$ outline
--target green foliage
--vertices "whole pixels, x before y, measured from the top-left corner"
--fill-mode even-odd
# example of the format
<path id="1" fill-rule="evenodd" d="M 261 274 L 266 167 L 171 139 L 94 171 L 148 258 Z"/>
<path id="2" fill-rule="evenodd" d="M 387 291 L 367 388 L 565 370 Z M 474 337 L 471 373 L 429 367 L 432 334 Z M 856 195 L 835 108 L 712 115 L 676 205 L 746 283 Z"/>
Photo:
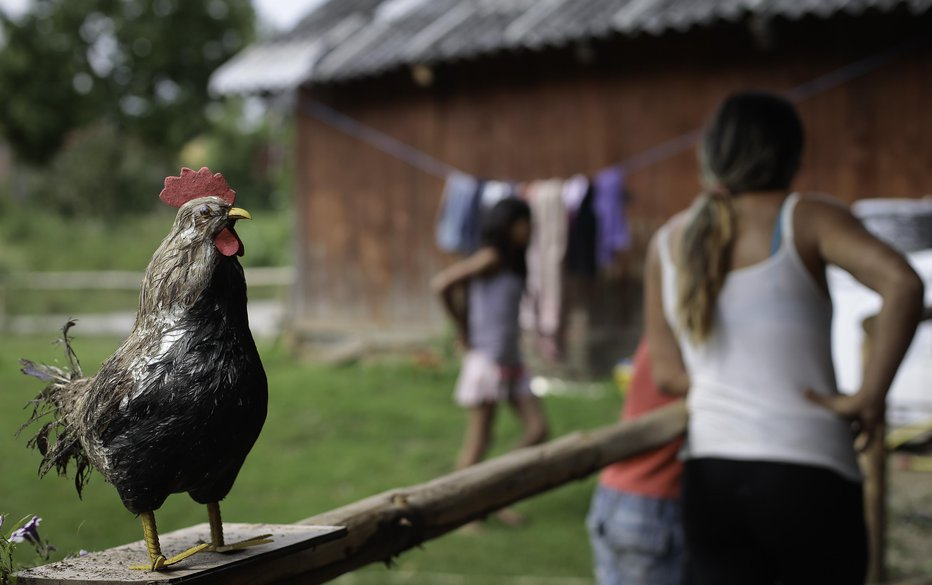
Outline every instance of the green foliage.
<path id="1" fill-rule="evenodd" d="M 172 154 L 209 127 L 204 108 L 210 101 L 206 86 L 210 73 L 253 38 L 254 14 L 249 0 L 210 0 L 203 2 L 171 0 L 34 0 L 28 13 L 16 21 L 0 18 L 5 46 L 0 55 L 0 129 L 21 159 L 35 163 L 46 163 L 64 143 L 70 132 L 101 118 L 150 147 Z"/>
<path id="2" fill-rule="evenodd" d="M 283 159 L 273 160 L 272 152 L 283 152 L 285 138 L 277 136 L 265 124 L 249 129 L 237 124 L 242 112 L 236 100 L 213 108 L 221 112 L 214 126 L 206 133 L 189 143 L 177 157 L 148 146 L 138 138 L 119 129 L 103 120 L 71 133 L 69 140 L 48 163 L 40 167 L 20 165 L 15 171 L 17 181 L 14 195 L 36 213 L 111 220 L 124 215 L 165 209 L 157 197 L 166 176 L 177 175 L 182 165 L 197 169 L 204 165 L 222 173 L 237 192 L 237 202 L 251 210 L 287 207 L 288 183 L 282 181 L 290 172 Z M 272 174 L 273 168 L 279 171 L 278 177 Z"/>
<path id="3" fill-rule="evenodd" d="M 0 216 L 0 247 L 9 257 L 10 271 L 122 270 L 143 271 L 156 248 L 168 232 L 175 211 L 165 206 L 156 214 L 123 217 L 109 221 L 93 212 L 79 217 L 62 217 L 39 206 L 21 206 Z"/>
<path id="4" fill-rule="evenodd" d="M 160 205 L 156 213 L 141 215 L 128 215 L 109 220 L 94 214 L 73 218 L 61 217 L 31 206 L 12 209 L 0 214 L 0 261 L 6 257 L 7 270 L 13 271 L 122 270 L 142 272 L 172 224 L 176 210 Z M 253 213 L 253 220 L 238 222 L 237 231 L 245 243 L 246 253 L 240 260 L 246 266 L 282 266 L 290 264 L 292 216 L 286 212 L 267 210 Z M 238 204 L 252 212 L 253 208 L 248 199 L 238 199 Z"/>
<path id="5" fill-rule="evenodd" d="M 68 217 L 97 218 L 110 218 L 121 214 L 152 210 L 161 207 L 157 197 L 166 175 L 177 174 L 178 170 L 169 158 L 146 146 L 133 136 L 122 134 L 113 126 L 107 123 L 97 123 L 72 133 L 69 143 L 42 169 L 19 169 L 25 190 L 36 213 L 57 213 Z"/>
<path id="6" fill-rule="evenodd" d="M 230 97 L 222 103 L 213 103 L 209 110 L 212 125 L 209 131 L 188 144 L 180 155 L 180 164 L 195 169 L 205 166 L 221 171 L 228 182 L 237 191 L 237 201 L 250 209 L 287 208 L 290 192 L 291 156 L 286 154 L 291 144 L 291 124 L 282 119 L 279 111 L 267 111 L 261 122 L 252 120 L 260 115 L 253 111 L 260 106 L 257 102 Z"/>
<path id="7" fill-rule="evenodd" d="M 63 217 L 35 206 L 13 206 L 0 200 L 0 286 L 6 280 L 15 280 L 17 272 L 34 271 L 121 270 L 142 273 L 159 244 L 168 232 L 176 211 L 161 204 L 156 213 L 141 215 L 124 215 L 111 219 L 103 218 L 92 211 L 83 216 Z M 10 315 L 63 314 L 97 313 L 118 310 L 136 310 L 138 291 L 88 291 L 74 290 L 52 291 L 33 291 L 11 287 L 6 290 L 0 289 L 0 304 L 5 304 L 5 312 Z M 245 243 L 246 254 L 240 259 L 244 266 L 288 266 L 291 262 L 293 216 L 287 212 L 271 210 L 256 211 L 250 197 L 237 195 L 239 204 L 253 212 L 253 220 L 240 222 L 236 229 Z M 250 299 L 283 298 L 287 292 L 276 287 L 251 287 L 249 293 Z"/>
<path id="8" fill-rule="evenodd" d="M 125 214 L 149 211 L 159 206 L 157 196 L 165 176 L 177 174 L 182 165 L 223 172 L 244 203 L 252 209 L 282 208 L 289 185 L 288 172 L 282 154 L 288 136 L 285 123 L 247 125 L 241 100 L 212 101 L 207 91 L 209 74 L 253 38 L 255 15 L 249 0 L 35 0 L 26 14 L 13 22 L 0 13 L 0 36 L 6 41 L 0 54 L 0 132 L 17 155 L 9 197 L 35 207 L 36 213 L 58 213 L 70 217 L 116 218 Z"/>

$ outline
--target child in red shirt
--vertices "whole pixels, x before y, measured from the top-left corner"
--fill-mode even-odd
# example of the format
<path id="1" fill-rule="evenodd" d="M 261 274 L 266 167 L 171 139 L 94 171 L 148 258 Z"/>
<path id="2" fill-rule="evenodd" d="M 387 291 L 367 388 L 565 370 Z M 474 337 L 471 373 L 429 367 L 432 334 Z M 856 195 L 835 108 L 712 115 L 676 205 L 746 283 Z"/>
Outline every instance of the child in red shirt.
<path id="1" fill-rule="evenodd" d="M 684 580 L 683 534 L 679 496 L 682 467 L 678 454 L 682 442 L 680 438 L 655 450 L 611 465 L 602 472 L 591 506 L 587 522 L 594 555 L 596 577 L 599 585 L 681 585 Z M 621 420 L 630 420 L 671 402 L 677 398 L 665 395 L 654 385 L 650 373 L 650 357 L 646 339 L 642 339 L 635 353 L 632 376 L 622 413 Z"/>

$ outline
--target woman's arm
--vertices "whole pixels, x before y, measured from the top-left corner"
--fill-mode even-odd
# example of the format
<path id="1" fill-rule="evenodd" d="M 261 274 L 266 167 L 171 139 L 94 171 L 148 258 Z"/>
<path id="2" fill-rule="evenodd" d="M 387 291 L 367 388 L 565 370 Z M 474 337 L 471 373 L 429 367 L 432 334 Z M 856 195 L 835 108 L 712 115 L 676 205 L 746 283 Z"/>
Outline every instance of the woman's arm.
<path id="1" fill-rule="evenodd" d="M 646 262 L 644 302 L 647 336 L 651 359 L 651 373 L 655 383 L 664 393 L 679 396 L 685 395 L 689 388 L 689 379 L 682 358 L 679 346 L 666 318 L 663 308 L 662 285 L 662 273 L 659 252 L 658 236 L 656 233 L 649 244 Z"/>
<path id="2" fill-rule="evenodd" d="M 458 307 L 454 296 L 457 289 L 464 286 L 470 279 L 494 268 L 499 262 L 499 254 L 492 248 L 486 247 L 479 250 L 470 256 L 451 265 L 436 275 L 431 281 L 431 289 L 440 297 L 444 307 L 454 322 L 460 339 L 464 345 L 468 345 L 468 316 L 466 312 L 466 305 Z"/>
<path id="3" fill-rule="evenodd" d="M 882 306 L 874 322 L 870 346 L 865 358 L 864 375 L 860 389 L 852 396 L 809 396 L 814 400 L 843 416 L 859 419 L 862 426 L 862 436 L 858 439 L 859 447 L 866 447 L 872 437 L 876 424 L 883 415 L 885 398 L 898 368 L 911 342 L 923 309 L 923 283 L 902 255 L 869 233 L 849 211 L 841 206 L 819 201 L 808 201 L 806 213 L 801 214 L 807 233 L 814 235 L 818 253 L 825 262 L 839 266 L 864 285 L 878 293 L 882 299 Z"/>

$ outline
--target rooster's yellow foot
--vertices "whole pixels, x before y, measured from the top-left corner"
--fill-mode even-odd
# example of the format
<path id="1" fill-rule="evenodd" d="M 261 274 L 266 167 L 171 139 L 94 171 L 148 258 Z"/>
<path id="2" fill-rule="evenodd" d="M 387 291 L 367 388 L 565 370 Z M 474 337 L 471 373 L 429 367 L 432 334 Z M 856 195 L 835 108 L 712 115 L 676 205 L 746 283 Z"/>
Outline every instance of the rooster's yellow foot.
<path id="1" fill-rule="evenodd" d="M 129 568 L 133 570 L 140 570 L 159 571 L 178 563 L 200 552 L 208 549 L 210 545 L 202 543 L 167 559 L 164 555 L 160 554 L 154 559 L 150 565 L 134 565 Z"/>
<path id="2" fill-rule="evenodd" d="M 212 552 L 224 553 L 273 542 L 271 538 L 272 534 L 265 534 L 231 544 L 217 545 L 212 544 L 208 545 L 208 550 Z"/>

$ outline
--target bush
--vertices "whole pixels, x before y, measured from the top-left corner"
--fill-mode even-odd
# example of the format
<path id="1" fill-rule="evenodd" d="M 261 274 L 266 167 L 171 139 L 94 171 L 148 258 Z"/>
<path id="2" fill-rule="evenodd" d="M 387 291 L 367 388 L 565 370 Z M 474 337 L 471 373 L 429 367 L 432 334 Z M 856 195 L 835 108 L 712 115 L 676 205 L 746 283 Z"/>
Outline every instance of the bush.
<path id="1" fill-rule="evenodd" d="M 66 217 L 112 217 L 126 213 L 152 210 L 158 203 L 157 194 L 161 190 L 164 177 L 177 172 L 170 163 L 137 141 L 124 135 L 108 123 L 100 123 L 74 133 L 67 144 L 45 168 L 33 168 L 25 170 L 24 192 L 15 194 L 29 205 L 41 208 L 44 213 L 62 214 Z"/>

